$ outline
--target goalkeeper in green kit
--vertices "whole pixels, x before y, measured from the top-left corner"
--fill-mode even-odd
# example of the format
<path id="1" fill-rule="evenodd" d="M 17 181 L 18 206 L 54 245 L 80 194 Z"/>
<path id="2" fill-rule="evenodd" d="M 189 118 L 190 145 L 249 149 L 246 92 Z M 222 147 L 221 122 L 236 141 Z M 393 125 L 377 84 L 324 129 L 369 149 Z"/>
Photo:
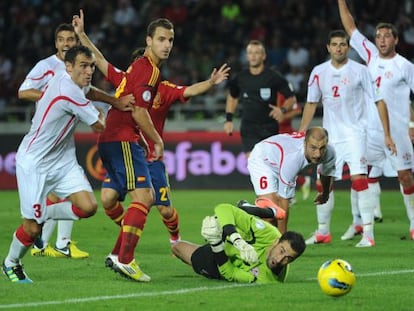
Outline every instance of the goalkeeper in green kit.
<path id="1" fill-rule="evenodd" d="M 214 209 L 215 215 L 204 218 L 200 232 L 209 244 L 199 245 L 184 241 L 177 242 L 172 248 L 173 253 L 184 262 L 192 266 L 195 272 L 208 278 L 247 283 L 255 282 L 260 283 L 284 282 L 287 276 L 289 264 L 302 254 L 306 246 L 302 235 L 291 231 L 281 234 L 278 229 L 268 222 L 247 213 L 243 210 L 231 204 L 219 204 Z M 271 215 L 279 219 L 285 217 L 285 211 L 279 207 L 273 206 Z M 262 208 L 263 212 L 270 209 Z"/>

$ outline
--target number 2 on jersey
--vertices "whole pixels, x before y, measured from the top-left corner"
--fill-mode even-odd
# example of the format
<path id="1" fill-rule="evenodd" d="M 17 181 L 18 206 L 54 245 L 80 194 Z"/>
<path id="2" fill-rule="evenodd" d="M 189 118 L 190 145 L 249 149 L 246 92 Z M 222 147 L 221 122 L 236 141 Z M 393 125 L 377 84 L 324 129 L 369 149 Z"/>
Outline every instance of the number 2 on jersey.
<path id="1" fill-rule="evenodd" d="M 333 86 L 332 89 L 333 93 L 333 97 L 340 97 L 339 91 L 339 87 L 337 86 Z"/>

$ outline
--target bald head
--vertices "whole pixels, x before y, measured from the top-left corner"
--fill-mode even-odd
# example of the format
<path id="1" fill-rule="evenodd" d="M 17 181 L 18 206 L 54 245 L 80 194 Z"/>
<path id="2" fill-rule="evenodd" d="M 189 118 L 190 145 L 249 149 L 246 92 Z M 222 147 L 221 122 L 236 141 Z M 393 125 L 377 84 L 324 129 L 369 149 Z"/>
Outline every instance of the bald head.
<path id="1" fill-rule="evenodd" d="M 305 140 L 305 156 L 309 162 L 314 163 L 312 164 L 317 164 L 321 162 L 325 154 L 327 149 L 328 139 L 328 132 L 322 127 L 311 127 L 306 131 Z"/>
<path id="2" fill-rule="evenodd" d="M 318 126 L 317 126 L 309 128 L 306 132 L 305 139 L 307 141 L 308 141 L 310 137 L 318 141 L 323 140 L 329 141 L 328 140 L 328 133 L 326 129 L 322 127 Z"/>

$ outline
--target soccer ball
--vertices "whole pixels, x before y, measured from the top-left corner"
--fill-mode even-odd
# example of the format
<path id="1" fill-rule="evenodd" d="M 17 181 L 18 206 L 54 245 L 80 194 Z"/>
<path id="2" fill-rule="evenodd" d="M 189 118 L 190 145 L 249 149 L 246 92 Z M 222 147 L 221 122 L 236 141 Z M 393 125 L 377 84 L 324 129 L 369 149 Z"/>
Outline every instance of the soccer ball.
<path id="1" fill-rule="evenodd" d="M 340 259 L 333 259 L 327 261 L 323 263 L 318 272 L 317 278 L 321 289 L 325 294 L 332 296 L 341 296 L 346 294 L 350 292 L 353 287 L 355 283 L 355 276 L 353 272 L 350 264 L 344 260 Z"/>

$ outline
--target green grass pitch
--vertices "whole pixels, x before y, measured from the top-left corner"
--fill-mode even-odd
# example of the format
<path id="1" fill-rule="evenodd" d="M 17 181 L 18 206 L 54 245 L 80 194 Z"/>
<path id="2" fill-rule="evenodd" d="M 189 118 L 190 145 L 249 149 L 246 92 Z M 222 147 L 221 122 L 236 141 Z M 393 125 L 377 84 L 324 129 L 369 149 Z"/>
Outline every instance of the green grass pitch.
<path id="1" fill-rule="evenodd" d="M 123 278 L 104 267 L 104 258 L 111 250 L 119 229 L 105 215 L 101 207 L 95 216 L 75 223 L 72 237 L 81 249 L 90 252 L 90 258 L 81 260 L 45 258 L 34 258 L 28 253 L 23 260 L 26 272 L 33 280 L 34 284 L 12 284 L 3 276 L 0 280 L 0 310 L 170 310 L 227 310 L 290 310 L 294 311 L 325 310 L 395 310 L 402 311 L 414 310 L 414 241 L 409 239 L 409 225 L 401 195 L 398 191 L 384 191 L 381 198 L 384 221 L 375 226 L 376 247 L 366 249 L 353 247 L 360 240 L 341 241 L 340 236 L 344 233 L 351 221 L 348 191 L 336 191 L 336 202 L 331 225 L 332 241 L 329 245 L 316 245 L 308 246 L 303 256 L 291 266 L 289 277 L 285 284 L 263 285 L 243 285 L 221 281 L 209 280 L 195 274 L 192 269 L 171 255 L 167 232 L 156 209 L 151 211 L 141 240 L 136 250 L 136 258 L 144 272 L 153 278 L 148 284 L 134 282 Z M 173 191 L 173 202 L 179 213 L 182 239 L 202 243 L 199 227 L 204 216 L 211 214 L 215 205 L 224 202 L 233 203 L 240 199 L 253 200 L 254 196 L 251 190 L 195 191 Z M 329 297 L 321 292 L 316 280 L 317 271 L 322 263 L 331 258 L 341 258 L 350 262 L 356 275 L 356 285 L 348 295 L 337 298 Z M 0 195 L 0 260 L 4 258 L 7 253 L 12 234 L 21 221 L 19 209 L 17 191 L 2 191 Z M 289 229 L 299 231 L 307 238 L 316 227 L 316 214 L 312 199 L 314 191 L 306 202 L 301 199 L 299 191 L 297 202 L 291 209 Z"/>

